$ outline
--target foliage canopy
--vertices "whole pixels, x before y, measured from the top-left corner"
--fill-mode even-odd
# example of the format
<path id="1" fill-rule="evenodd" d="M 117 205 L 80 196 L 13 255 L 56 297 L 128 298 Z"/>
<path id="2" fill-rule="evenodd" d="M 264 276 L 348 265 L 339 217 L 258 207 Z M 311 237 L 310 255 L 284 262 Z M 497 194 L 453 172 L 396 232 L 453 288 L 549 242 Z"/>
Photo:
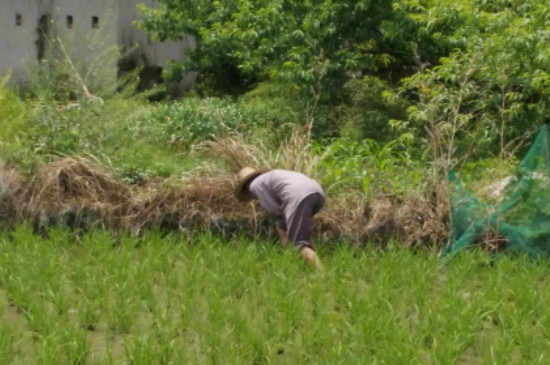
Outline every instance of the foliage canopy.
<path id="1" fill-rule="evenodd" d="M 414 133 L 422 142 L 424 137 L 437 145 L 433 149 L 450 166 L 462 163 L 465 157 L 477 150 L 479 156 L 495 153 L 503 155 L 515 153 L 547 118 L 548 111 L 550 53 L 548 49 L 550 12 L 545 1 L 425 0 L 360 0 L 351 2 L 342 0 L 314 0 L 302 2 L 283 0 L 237 1 L 158 0 L 159 8 L 141 8 L 144 18 L 140 26 L 158 39 L 177 39 L 186 34 L 194 34 L 199 43 L 185 64 L 174 67 L 169 75 L 174 77 L 188 71 L 198 71 L 204 89 L 211 92 L 240 94 L 265 81 L 290 84 L 304 92 L 311 104 L 358 105 L 367 113 L 373 110 L 383 111 L 382 119 L 370 120 L 349 118 L 340 120 L 340 124 L 353 119 L 352 128 L 371 130 L 380 130 L 380 123 Z M 394 89 L 381 91 L 378 97 L 386 105 L 381 107 L 372 101 L 372 93 L 363 103 L 353 96 L 364 86 L 349 87 L 350 81 L 365 79 L 368 84 L 378 79 L 388 83 Z M 391 106 L 391 95 L 395 92 L 408 101 L 408 116 Z"/>

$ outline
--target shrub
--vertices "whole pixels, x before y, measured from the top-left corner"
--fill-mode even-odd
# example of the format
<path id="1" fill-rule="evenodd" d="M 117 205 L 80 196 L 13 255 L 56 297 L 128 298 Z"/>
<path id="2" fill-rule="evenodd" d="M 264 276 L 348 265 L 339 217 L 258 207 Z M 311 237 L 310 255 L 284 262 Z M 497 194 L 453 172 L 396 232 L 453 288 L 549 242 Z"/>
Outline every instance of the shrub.
<path id="1" fill-rule="evenodd" d="M 0 140 L 3 146 L 5 142 L 14 139 L 21 127 L 21 125 L 27 116 L 28 110 L 28 105 L 17 96 L 17 94 L 6 86 L 10 79 L 11 72 L 7 72 L 9 73 L 0 79 L 0 122 L 2 126 L 0 129 Z"/>
<path id="2" fill-rule="evenodd" d="M 237 128 L 242 120 L 242 115 L 236 107 L 234 103 L 226 100 L 214 98 L 197 99 L 193 98 L 189 98 L 176 103 L 164 104 L 159 104 L 144 115 L 140 116 L 138 121 L 141 125 L 146 124 L 154 125 L 159 128 L 160 133 L 159 137 L 163 138 L 170 146 L 176 147 L 184 149 L 188 149 L 195 143 L 210 139 L 211 137 L 219 135 L 224 125 L 230 128 Z"/>
<path id="3" fill-rule="evenodd" d="M 306 108 L 302 107 L 299 96 L 287 85 L 283 85 L 271 83 L 264 83 L 242 96 L 238 101 L 238 105 L 243 114 L 246 124 L 252 126 L 261 128 L 266 127 L 271 127 L 276 128 L 289 123 L 304 123 L 306 120 Z"/>
<path id="4" fill-rule="evenodd" d="M 358 142 L 343 138 L 339 138 L 324 146 L 317 144 L 313 152 L 319 155 L 318 168 L 322 183 L 326 190 L 340 190 L 348 188 L 357 189 L 366 194 L 387 193 L 400 194 L 420 187 L 424 180 L 427 163 L 422 159 L 416 160 L 409 153 L 411 140 L 407 134 L 397 139 L 384 144 L 380 144 L 373 140 L 368 139 Z"/>
<path id="5" fill-rule="evenodd" d="M 340 107 L 341 111 L 341 135 L 357 141 L 367 138 L 384 141 L 389 141 L 399 136 L 390 128 L 390 121 L 394 119 L 402 120 L 406 120 L 406 104 L 404 100 L 399 98 L 391 99 L 384 97 L 392 92 L 388 84 L 379 78 L 367 76 L 360 79 L 353 79 L 346 84 L 345 88 L 350 99 L 348 104 L 344 104 Z"/>

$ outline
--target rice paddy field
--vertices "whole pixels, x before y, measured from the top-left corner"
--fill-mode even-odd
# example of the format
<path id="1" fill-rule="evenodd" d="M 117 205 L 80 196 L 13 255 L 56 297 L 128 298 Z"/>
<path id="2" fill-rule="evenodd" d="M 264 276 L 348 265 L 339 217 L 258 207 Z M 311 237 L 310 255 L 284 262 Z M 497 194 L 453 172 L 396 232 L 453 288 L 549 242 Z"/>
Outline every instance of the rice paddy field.
<path id="1" fill-rule="evenodd" d="M 436 252 L 411 250 L 391 246 L 384 251 L 320 244 L 319 251 L 326 270 L 319 272 L 304 264 L 294 251 L 283 251 L 275 242 L 222 237 L 204 233 L 187 237 L 150 232 L 139 238 L 94 230 L 79 236 L 67 230 L 51 230 L 48 235 L 37 235 L 29 227 L 21 226 L 12 231 L 0 233 L 0 364 L 547 364 L 550 358 L 550 267 L 547 261 L 534 262 L 524 257 L 490 257 L 479 251 L 470 251 L 448 262 L 441 262 Z"/>

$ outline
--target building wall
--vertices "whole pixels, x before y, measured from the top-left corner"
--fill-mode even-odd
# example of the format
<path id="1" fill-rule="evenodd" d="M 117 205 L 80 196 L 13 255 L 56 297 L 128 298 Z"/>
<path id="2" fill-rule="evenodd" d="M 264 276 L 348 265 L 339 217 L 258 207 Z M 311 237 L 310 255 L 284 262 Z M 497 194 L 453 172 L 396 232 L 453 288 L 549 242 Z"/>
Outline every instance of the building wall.
<path id="1" fill-rule="evenodd" d="M 52 35 L 58 39 L 61 44 L 57 44 L 58 51 L 55 57 L 66 63 L 68 55 L 87 86 L 93 87 L 100 83 L 115 83 L 117 75 L 116 59 L 112 54 L 113 47 L 117 47 L 118 39 L 118 3 L 114 0 L 55 0 L 52 18 L 56 30 Z"/>
<path id="2" fill-rule="evenodd" d="M 57 34 L 62 37 L 76 37 L 84 41 L 82 45 L 84 50 L 89 37 L 102 37 L 106 45 L 116 45 L 118 41 L 117 33 L 118 29 L 118 5 L 116 1 L 112 0 L 95 0 L 91 1 L 75 0 L 55 0 L 53 15 L 56 27 Z M 72 25 L 69 24 L 69 17 L 72 17 Z M 94 17 L 97 22 L 94 27 Z"/>
<path id="3" fill-rule="evenodd" d="M 157 4 L 152 0 L 0 0 L 0 73 L 1 78 L 10 68 L 12 71 L 11 82 L 23 85 L 28 81 L 27 69 L 38 63 L 39 56 L 53 55 L 45 48 L 44 39 L 39 30 L 41 17 L 46 17 L 50 37 L 60 38 L 64 50 L 86 67 L 104 67 L 107 74 L 116 77 L 116 64 L 101 65 L 99 58 L 103 55 L 103 51 L 118 44 L 122 50 L 134 50 L 131 56 L 136 66 L 162 69 L 168 60 L 183 61 L 186 53 L 194 44 L 192 37 L 177 42 L 156 43 L 151 41 L 146 33 L 133 26 L 132 22 L 140 17 L 136 5 L 141 2 L 151 7 Z M 190 75 L 180 86 L 186 88 L 190 87 L 194 79 Z"/>
<path id="4" fill-rule="evenodd" d="M 140 18 L 140 14 L 136 4 L 142 4 L 151 8 L 159 5 L 157 2 L 152 0 L 126 0 L 119 2 L 119 29 L 118 42 L 124 49 L 128 51 L 132 50 L 132 55 L 133 59 L 140 67 L 153 68 L 164 67 L 168 61 L 172 60 L 181 61 L 185 60 L 186 53 L 195 47 L 195 42 L 193 37 L 189 36 L 179 41 L 152 42 L 147 33 L 139 29 L 133 25 L 133 21 Z M 195 79 L 195 75 L 191 74 L 185 77 L 179 87 L 183 89 L 189 89 L 193 84 Z"/>
<path id="5" fill-rule="evenodd" d="M 133 20 L 141 18 L 136 5 L 141 3 L 148 7 L 154 7 L 158 4 L 152 0 L 128 0 L 120 2 L 120 19 L 119 44 L 129 47 L 136 45 L 143 50 L 145 59 L 151 64 L 155 64 L 159 65 L 164 64 L 169 60 L 175 59 L 179 59 L 183 60 L 187 49 L 194 46 L 194 42 L 192 37 L 187 37 L 180 41 L 152 42 L 146 33 L 132 25 Z"/>
<path id="6" fill-rule="evenodd" d="M 5 0 L 0 0 L 0 10 L 0 77 L 2 77 L 11 69 L 11 82 L 21 84 L 27 80 L 27 68 L 36 63 L 38 54 L 36 41 L 38 40 L 38 24 L 41 14 L 46 12 L 50 2 L 30 0 L 19 0 L 15 1 Z M 19 25 L 15 22 L 17 16 L 20 16 Z"/>

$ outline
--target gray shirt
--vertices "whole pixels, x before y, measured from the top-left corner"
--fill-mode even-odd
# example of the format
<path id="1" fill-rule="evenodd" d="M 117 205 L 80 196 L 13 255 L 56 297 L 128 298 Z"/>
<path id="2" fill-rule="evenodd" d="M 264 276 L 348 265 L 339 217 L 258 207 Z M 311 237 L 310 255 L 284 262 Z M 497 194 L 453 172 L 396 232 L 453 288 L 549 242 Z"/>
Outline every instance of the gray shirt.
<path id="1" fill-rule="evenodd" d="M 297 172 L 285 170 L 272 170 L 255 178 L 251 183 L 249 189 L 259 201 L 261 206 L 269 213 L 275 216 L 283 216 L 288 222 L 302 200 L 311 194 L 318 193 L 324 196 L 323 190 L 319 183 L 303 174 Z"/>

